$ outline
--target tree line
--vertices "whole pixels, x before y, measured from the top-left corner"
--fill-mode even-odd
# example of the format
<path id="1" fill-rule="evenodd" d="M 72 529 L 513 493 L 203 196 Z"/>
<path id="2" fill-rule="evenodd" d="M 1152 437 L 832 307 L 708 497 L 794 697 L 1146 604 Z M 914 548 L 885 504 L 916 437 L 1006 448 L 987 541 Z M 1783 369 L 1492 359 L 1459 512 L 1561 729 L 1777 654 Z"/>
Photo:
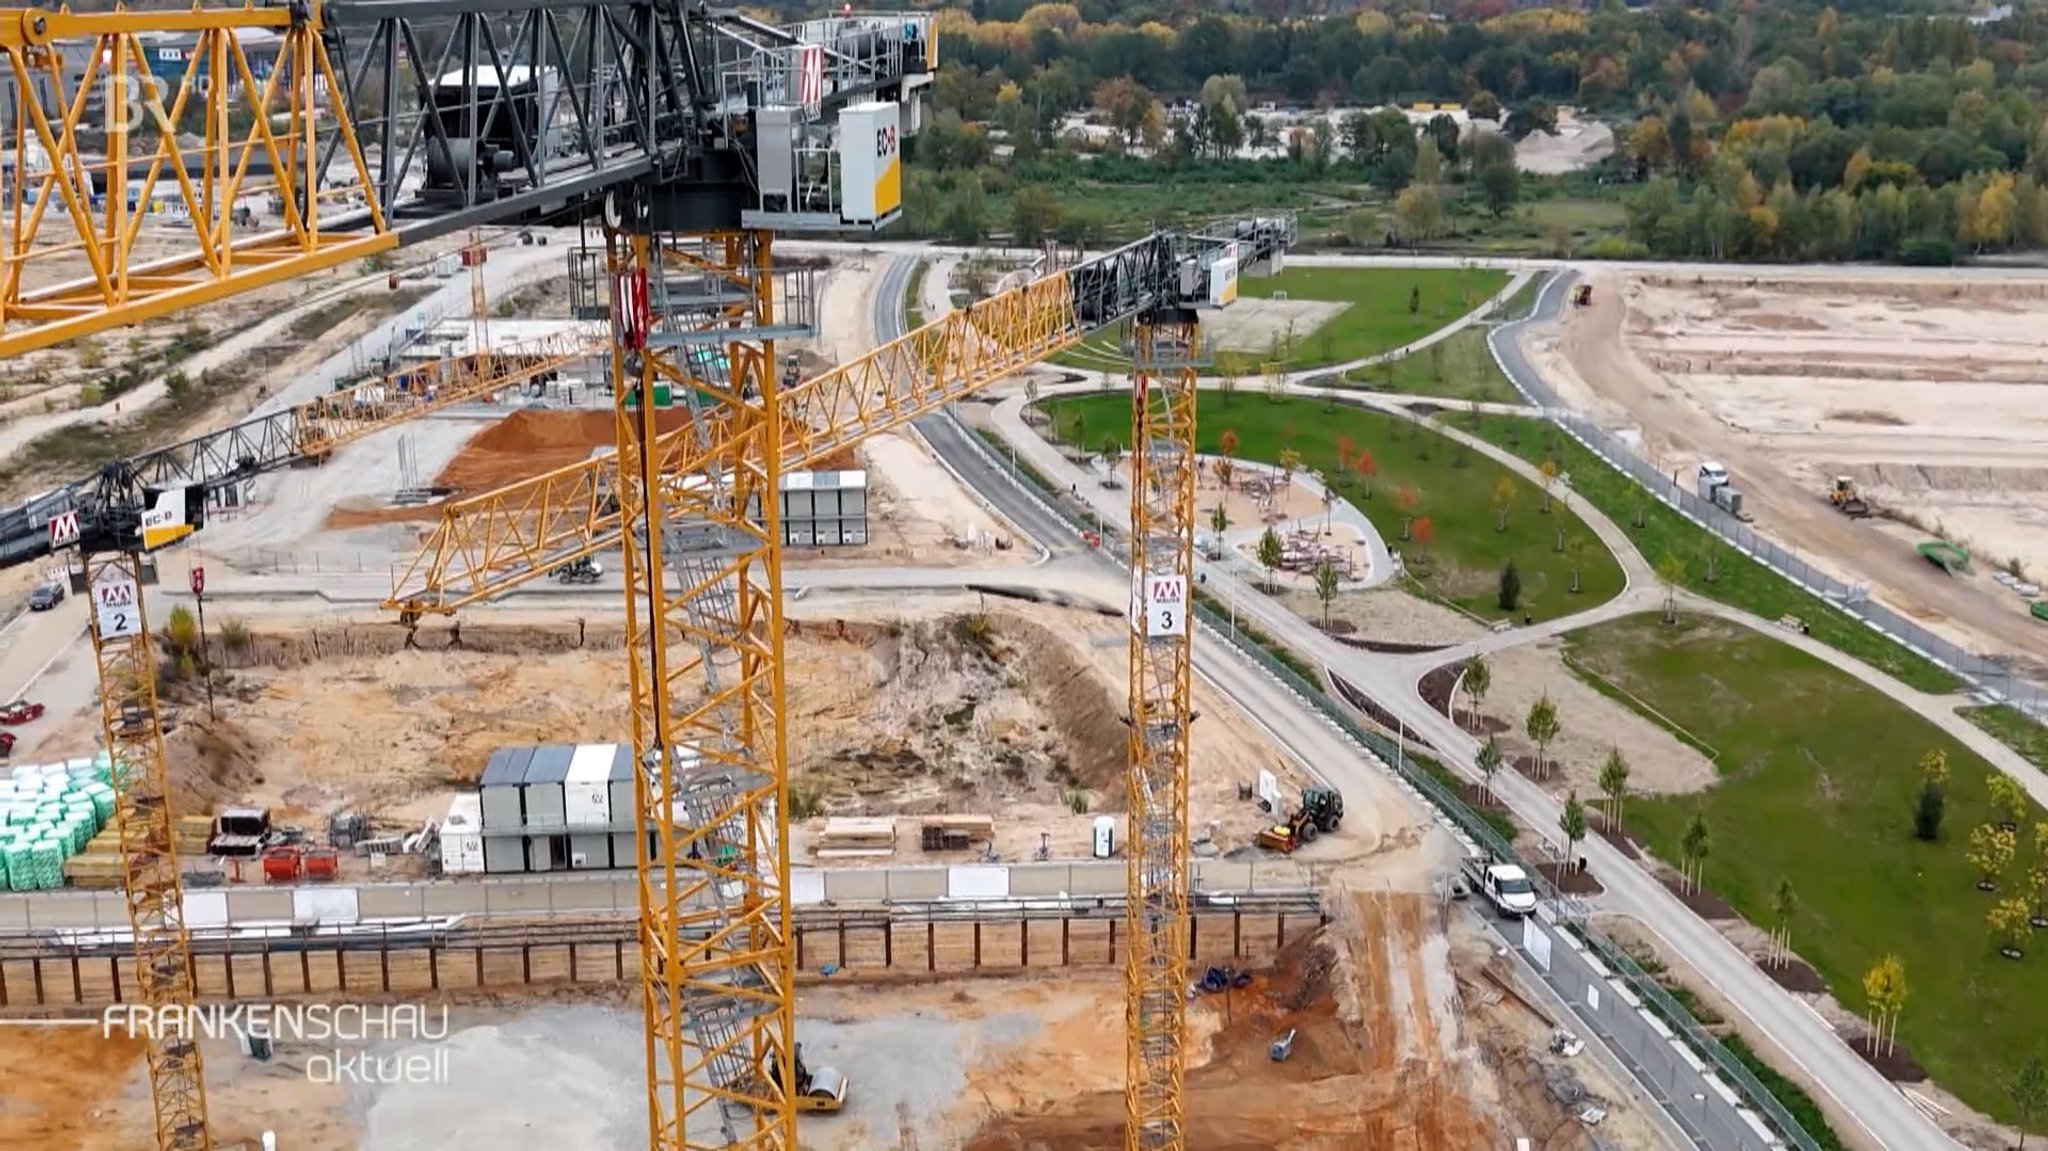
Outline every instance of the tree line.
<path id="1" fill-rule="evenodd" d="M 1085 238 L 1110 222 L 1056 195 L 1076 183 L 1206 182 L 1311 179 L 1367 184 L 1391 202 L 1417 184 L 1480 212 L 1510 212 L 1524 191 L 1512 165 L 1470 155 L 1491 133 L 1462 132 L 1449 116 L 1415 126 L 1397 112 L 1359 109 L 1389 102 L 1457 102 L 1510 140 L 1555 127 L 1557 106 L 1569 103 L 1616 125 L 1617 151 L 1593 177 L 1626 188 L 1627 236 L 1599 254 L 1734 259 L 1885 259 L 1935 263 L 1984 252 L 2048 245 L 2048 30 L 2035 10 L 2020 6 L 1998 21 L 1902 12 L 1894 5 L 1721 5 L 1631 11 L 1610 1 L 1589 12 L 1462 5 L 1458 19 L 1378 10 L 1313 19 L 1214 10 L 1188 19 L 1113 5 L 983 3 L 939 14 L 941 71 L 931 94 L 933 117 L 913 143 L 914 172 L 905 197 L 913 231 L 962 237 L 1003 229 Z M 1421 241 L 1436 230 L 1426 197 L 1388 231 Z M 1277 130 L 1269 102 L 1309 109 L 1306 125 Z M 1077 112 L 1102 129 L 1085 141 L 1062 129 Z M 1439 173 L 1418 172 L 1425 143 L 1434 140 Z M 1006 220 L 988 202 L 1009 200 Z M 1240 158 L 1263 145 L 1267 160 Z"/>

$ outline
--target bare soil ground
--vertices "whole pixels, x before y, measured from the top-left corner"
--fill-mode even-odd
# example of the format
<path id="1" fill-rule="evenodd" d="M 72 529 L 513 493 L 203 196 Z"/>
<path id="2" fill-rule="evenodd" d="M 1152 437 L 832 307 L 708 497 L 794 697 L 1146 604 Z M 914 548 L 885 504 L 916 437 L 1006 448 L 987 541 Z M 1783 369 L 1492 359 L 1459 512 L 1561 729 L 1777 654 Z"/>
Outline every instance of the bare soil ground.
<path id="1" fill-rule="evenodd" d="M 1349 1151 L 1354 1148 L 1419 1151 L 1513 1145 L 1513 1138 L 1561 1133 L 1545 1147 L 1590 1148 L 1590 1139 L 1543 1090 L 1547 1026 L 1522 1001 L 1493 990 L 1513 978 L 1492 957 L 1469 918 L 1440 922 L 1425 896 L 1383 892 L 1339 895 L 1329 927 L 1293 947 L 1246 989 L 1197 1001 L 1191 1008 L 1192 1030 L 1203 1046 L 1188 1074 L 1185 1098 L 1189 1147 L 1203 1151 Z M 969 1074 L 993 1114 L 965 1145 L 966 1151 L 1062 1151 L 1122 1146 L 1123 1092 L 1096 1086 L 1116 1081 L 1122 1054 L 1121 1018 L 1105 1011 L 1084 1018 L 1049 1051 L 1019 1046 L 986 1074 Z M 1603 1134 L 1635 1149 L 1663 1146 L 1652 1130 L 1620 1107 Z M 1294 1031 L 1293 1055 L 1286 1063 L 1272 1063 L 1266 1051 L 1274 1036 Z M 1617 1095 L 1604 1081 L 1587 1085 L 1596 1094 Z"/>
<path id="2" fill-rule="evenodd" d="M 2048 390 L 2041 387 L 2048 333 L 2023 318 L 2040 308 L 2040 284 L 1770 282 L 1751 277 L 1701 280 L 1603 275 L 1594 277 L 1594 306 L 1568 310 L 1561 328 L 1531 341 L 1536 361 L 1567 398 L 1618 429 L 1635 428 L 1651 458 L 1684 477 L 1708 457 L 1728 465 L 1758 525 L 1845 581 L 1870 583 L 1874 594 L 1958 642 L 1983 650 L 2010 651 L 2035 667 L 2048 666 L 2048 631 L 2027 620 L 2025 602 L 1988 579 L 1991 568 L 2013 557 L 2038 569 L 2048 558 Z M 1851 475 L 1888 512 L 1917 527 L 1851 521 L 1832 512 L 1821 493 L 1835 475 Z M 1974 577 L 1951 578 L 1914 553 L 1912 546 L 1938 530 L 1970 542 L 1980 561 Z"/>
<path id="3" fill-rule="evenodd" d="M 1546 759 L 1554 766 L 1543 785 L 1560 796 L 1575 788 L 1583 798 L 1599 795 L 1598 777 L 1609 750 L 1619 748 L 1630 767 L 1630 791 L 1640 793 L 1667 794 L 1697 791 L 1711 785 L 1717 777 L 1712 763 L 1694 748 L 1588 685 L 1563 664 L 1559 640 L 1505 649 L 1488 656 L 1494 674 L 1480 717 L 1488 730 L 1505 725 L 1498 737 L 1508 761 L 1535 754 L 1535 745 L 1521 733 L 1530 706 L 1545 693 L 1557 707 L 1562 731 L 1549 746 Z M 1470 698 L 1461 692 L 1456 701 L 1461 716 L 1469 709 Z"/>
<path id="4" fill-rule="evenodd" d="M 1127 655 L 1121 621 L 1073 609 L 1007 602 L 982 616 L 912 602 L 877 618 L 792 617 L 786 642 L 791 780 L 826 816 L 957 813 L 997 816 L 996 850 L 1006 859 L 1029 859 L 1045 833 L 1055 858 L 1086 857 L 1093 813 L 1123 808 Z M 395 827 L 442 815 L 454 790 L 473 784 L 492 749 L 509 744 L 615 742 L 627 728 L 627 694 L 618 629 L 609 623 L 506 625 L 470 621 L 460 650 L 404 650 L 402 630 L 385 623 L 293 627 L 265 621 L 231 662 L 233 673 L 214 722 L 188 687 L 183 721 L 167 739 L 180 811 L 198 814 L 232 802 L 268 805 L 278 820 L 319 829 L 336 810 L 361 810 Z M 1265 818 L 1236 791 L 1267 768 L 1291 795 L 1307 777 L 1249 718 L 1200 684 L 1194 699 L 1204 728 L 1194 750 L 1190 800 L 1194 826 L 1223 852 L 1248 844 Z M 97 716 L 80 716 L 46 737 L 37 752 L 50 758 L 91 752 Z M 1379 834 L 1406 822 L 1361 811 L 1346 827 L 1373 848 Z M 822 819 L 799 821 L 792 841 L 801 859 Z M 915 820 L 904 823 L 897 862 L 917 856 Z"/>

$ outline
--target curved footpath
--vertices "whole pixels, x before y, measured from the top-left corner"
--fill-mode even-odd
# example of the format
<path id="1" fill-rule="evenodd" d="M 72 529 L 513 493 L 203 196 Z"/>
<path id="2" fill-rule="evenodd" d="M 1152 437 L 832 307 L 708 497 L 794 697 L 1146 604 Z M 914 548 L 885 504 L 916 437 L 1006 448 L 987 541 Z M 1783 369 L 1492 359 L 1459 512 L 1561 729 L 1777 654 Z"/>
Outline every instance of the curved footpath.
<path id="1" fill-rule="evenodd" d="M 1589 839 L 1581 845 L 1608 888 L 1596 904 L 1600 910 L 1633 917 L 1654 932 L 1762 1034 L 1818 1095 L 1831 1102 L 1831 1119 L 1861 1142 L 1890 1151 L 1948 1151 L 1957 1145 L 1802 1003 L 1777 985 L 1716 930 L 1605 840 Z M 1423 672 L 1457 657 L 1458 649 L 1405 657 L 1374 655 L 1339 644 L 1238 577 L 1228 564 L 1201 564 L 1208 590 L 1296 652 L 1314 659 L 1355 685 L 1440 751 L 1449 765 L 1470 777 L 1478 743 L 1420 697 L 1415 683 Z M 1654 608 L 1661 598 L 1651 567 L 1620 527 L 1581 500 L 1572 506 L 1617 557 L 1629 579 L 1623 594 L 1586 612 L 1538 626 L 1496 633 L 1465 647 L 1471 650 L 1497 650 Z M 995 428 L 1023 460 L 1053 481 L 1074 484 L 1109 523 L 1127 523 L 1119 493 L 1103 491 L 1023 420 L 1024 397 L 1013 394 L 995 406 Z M 1797 645 L 1843 668 L 1920 713 L 1928 698 L 1846 656 L 1743 612 L 1687 594 L 1686 608 L 1730 619 Z M 1557 825 L 1562 805 L 1535 784 L 1517 775 L 1498 778 L 1495 791 L 1517 816 L 1540 833 Z M 1420 399 L 1288 383 L 1288 395 L 1335 396 L 1398 414 Z M 1538 483 L 1535 467 L 1493 445 L 1431 421 L 1433 427 Z M 1995 741 L 1938 706 L 1928 717 L 1974 749 Z M 2048 791 L 2048 780 L 2001 744 L 2002 756 L 1985 749 L 1986 756 L 2022 780 L 2030 776 Z M 1085 382 L 1041 389 L 1054 394 L 1091 390 Z"/>

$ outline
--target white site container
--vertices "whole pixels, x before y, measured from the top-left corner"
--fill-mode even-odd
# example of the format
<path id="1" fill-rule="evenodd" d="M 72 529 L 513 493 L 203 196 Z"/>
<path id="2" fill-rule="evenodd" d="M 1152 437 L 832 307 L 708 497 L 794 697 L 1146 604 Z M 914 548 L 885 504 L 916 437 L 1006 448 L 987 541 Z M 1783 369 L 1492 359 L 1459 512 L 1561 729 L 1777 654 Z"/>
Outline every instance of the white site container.
<path id="1" fill-rule="evenodd" d="M 449 874 L 480 874 L 485 870 L 482 831 L 481 797 L 474 792 L 454 796 L 440 833 L 443 871 Z"/>
<path id="2" fill-rule="evenodd" d="M 610 779 L 617 749 L 617 744 L 591 744 L 577 746 L 564 782 L 565 821 L 571 828 L 604 826 L 611 824 Z"/>
<path id="3" fill-rule="evenodd" d="M 1115 840 L 1116 818 L 1104 815 L 1096 818 L 1093 823 L 1092 834 L 1092 856 L 1098 859 L 1108 859 L 1113 857 L 1115 848 Z"/>

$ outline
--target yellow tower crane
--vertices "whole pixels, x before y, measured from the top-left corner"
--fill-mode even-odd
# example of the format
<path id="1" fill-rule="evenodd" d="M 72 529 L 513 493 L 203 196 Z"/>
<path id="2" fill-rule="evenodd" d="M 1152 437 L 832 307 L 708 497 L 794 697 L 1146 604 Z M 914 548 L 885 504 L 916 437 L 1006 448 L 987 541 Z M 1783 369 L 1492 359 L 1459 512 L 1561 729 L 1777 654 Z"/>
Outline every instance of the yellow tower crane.
<path id="1" fill-rule="evenodd" d="M 788 1146 L 807 1076 L 795 1049 L 789 992 L 787 798 L 777 489 L 781 475 L 973 393 L 1114 323 L 1131 320 L 1138 373 L 1133 405 L 1134 527 L 1129 937 L 1131 1146 L 1179 1148 L 1187 926 L 1186 752 L 1189 715 L 1197 306 L 1227 300 L 1239 267 L 1268 266 L 1293 239 L 1289 219 L 1234 222 L 1196 233 L 1161 233 L 978 303 L 807 380 L 780 378 L 769 340 L 749 344 L 718 315 L 675 325 L 664 347 L 660 283 L 671 277 L 651 237 L 620 227 L 606 250 L 617 337 L 618 458 L 584 462 L 452 505 L 387 604 L 408 618 L 447 613 L 498 595 L 571 559 L 618 545 L 624 551 L 636 750 L 644 767 L 639 815 L 655 846 L 642 881 L 645 1000 L 650 1004 L 652 1056 L 680 1069 L 655 1085 L 672 1147 Z M 663 383 L 704 393 L 690 426 L 661 434 L 647 398 Z M 722 266 L 694 261 L 706 278 L 762 284 L 767 252 L 729 241 Z M 696 340 L 724 340 L 732 383 L 691 375 L 685 350 Z M 753 331 L 776 329 L 768 309 L 756 307 Z M 692 282 L 677 293 L 698 300 L 705 289 Z"/>

